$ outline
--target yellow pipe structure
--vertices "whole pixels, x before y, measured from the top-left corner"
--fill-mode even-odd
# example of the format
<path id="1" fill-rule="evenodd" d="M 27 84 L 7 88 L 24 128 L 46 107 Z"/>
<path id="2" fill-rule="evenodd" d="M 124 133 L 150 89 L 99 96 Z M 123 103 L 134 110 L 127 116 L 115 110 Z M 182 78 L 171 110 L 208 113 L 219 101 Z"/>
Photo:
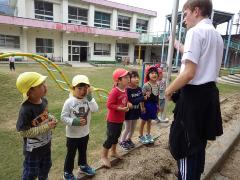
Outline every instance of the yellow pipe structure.
<path id="1" fill-rule="evenodd" d="M 49 74 L 54 81 L 55 81 L 59 88 L 65 91 L 70 91 L 71 88 L 72 90 L 72 86 L 70 82 L 64 74 L 62 70 L 54 63 L 47 58 L 46 58 L 42 56 L 30 53 L 4 53 L 0 55 L 0 60 L 11 56 L 23 56 L 28 57 L 39 63 L 44 69 L 46 69 Z M 103 103 L 103 97 L 106 98 L 107 98 L 109 92 L 107 90 L 99 88 L 96 88 L 92 86 L 93 90 L 97 95 L 101 103 L 102 101 Z M 58 80 L 54 72 L 58 73 L 63 80 Z M 65 84 L 65 88 L 64 86 Z M 104 94 L 106 95 L 103 95 Z"/>

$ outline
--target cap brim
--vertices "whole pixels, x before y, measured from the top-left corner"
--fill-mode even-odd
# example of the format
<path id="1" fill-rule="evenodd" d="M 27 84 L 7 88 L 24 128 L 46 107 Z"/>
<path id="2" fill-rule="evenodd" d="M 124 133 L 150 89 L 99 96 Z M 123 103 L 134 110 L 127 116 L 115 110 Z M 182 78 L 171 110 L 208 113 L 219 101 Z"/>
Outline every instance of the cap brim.
<path id="1" fill-rule="evenodd" d="M 123 77 L 129 74 L 129 72 L 127 70 L 125 73 L 120 76 L 121 77 Z"/>
<path id="2" fill-rule="evenodd" d="M 43 83 L 47 78 L 47 76 L 42 76 L 31 86 L 34 87 L 35 87 Z"/>

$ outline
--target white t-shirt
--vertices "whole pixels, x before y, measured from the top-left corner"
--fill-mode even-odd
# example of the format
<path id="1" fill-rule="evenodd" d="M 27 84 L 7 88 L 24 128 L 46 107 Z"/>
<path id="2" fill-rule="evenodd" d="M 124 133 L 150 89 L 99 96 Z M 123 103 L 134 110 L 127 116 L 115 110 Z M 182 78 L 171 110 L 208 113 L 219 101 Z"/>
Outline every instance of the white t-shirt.
<path id="1" fill-rule="evenodd" d="M 73 138 L 79 138 L 87 136 L 89 133 L 89 129 L 91 117 L 91 112 L 95 112 L 98 111 L 98 106 L 94 98 L 92 98 L 91 102 L 88 102 L 86 98 L 80 99 L 75 98 L 74 96 L 70 96 L 65 102 L 63 107 L 61 115 L 61 119 L 66 125 L 66 137 Z M 74 118 L 78 118 L 78 115 L 86 113 L 88 110 L 89 107 L 90 109 L 90 110 L 87 116 L 87 124 L 83 126 L 72 126 L 72 123 Z"/>
<path id="2" fill-rule="evenodd" d="M 189 60 L 197 65 L 196 73 L 194 77 L 188 84 L 198 85 L 213 81 L 217 81 L 216 80 L 218 76 L 221 65 L 223 54 L 223 40 L 220 34 L 216 30 L 212 24 L 210 19 L 207 18 L 202 20 L 196 25 L 187 31 L 184 47 L 184 51 L 181 62 L 182 62 L 180 73 L 184 71 L 185 65 L 185 60 Z"/>

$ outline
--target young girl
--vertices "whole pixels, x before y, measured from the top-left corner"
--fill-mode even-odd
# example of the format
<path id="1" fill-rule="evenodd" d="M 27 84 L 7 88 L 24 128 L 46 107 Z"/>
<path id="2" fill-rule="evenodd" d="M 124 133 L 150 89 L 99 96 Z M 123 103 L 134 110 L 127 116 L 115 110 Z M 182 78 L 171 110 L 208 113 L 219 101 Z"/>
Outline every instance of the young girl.
<path id="1" fill-rule="evenodd" d="M 140 103 L 144 101 L 144 97 L 142 93 L 142 89 L 138 86 L 139 84 L 139 77 L 138 72 L 133 70 L 129 72 L 130 78 L 130 83 L 127 89 L 127 91 L 128 101 L 132 104 L 132 108 L 125 114 L 125 118 L 124 125 L 125 123 L 125 128 L 122 134 L 121 139 L 120 145 L 124 150 L 128 150 L 135 147 L 135 144 L 132 142 L 131 138 L 134 132 L 136 125 L 138 119 L 139 119 L 141 113 L 140 104 Z"/>
<path id="2" fill-rule="evenodd" d="M 117 152 L 116 151 L 116 147 L 121 133 L 123 122 L 125 118 L 125 112 L 129 111 L 128 99 L 127 101 L 126 87 L 128 86 L 129 80 L 129 73 L 128 71 L 124 69 L 118 68 L 113 73 L 114 86 L 110 93 L 109 94 L 107 101 L 107 107 L 108 111 L 107 116 L 107 138 L 103 145 L 103 149 L 101 157 L 102 162 L 105 167 L 110 168 L 111 166 L 108 156 L 109 149 L 111 149 L 111 156 L 118 158 L 121 158 Z"/>
<path id="3" fill-rule="evenodd" d="M 147 100 L 145 101 L 144 102 L 145 112 L 141 114 L 141 122 L 139 132 L 139 141 L 143 144 L 155 143 L 150 133 L 151 129 L 151 120 L 157 118 L 158 107 L 159 97 L 159 87 L 157 83 L 159 75 L 158 76 L 158 71 L 157 67 L 153 66 L 151 66 L 147 69 L 146 78 L 146 82 L 143 87 L 143 94 L 148 96 Z M 143 136 L 143 130 L 146 123 L 147 123 L 147 132 L 146 136 Z"/>
<path id="4" fill-rule="evenodd" d="M 78 159 L 79 173 L 84 173 L 87 175 L 91 176 L 95 175 L 95 170 L 87 164 L 87 148 L 89 137 L 89 129 L 91 117 L 91 112 L 95 112 L 98 110 L 98 106 L 95 100 L 92 96 L 90 90 L 90 83 L 88 77 L 84 75 L 75 75 L 72 81 L 72 94 L 65 102 L 62 111 L 61 115 L 61 119 L 66 125 L 66 130 L 67 144 L 66 142 L 67 150 L 67 154 L 65 159 L 64 168 L 64 179 L 69 180 L 74 180 L 77 178 L 73 175 L 74 161 L 77 150 L 78 152 Z"/>

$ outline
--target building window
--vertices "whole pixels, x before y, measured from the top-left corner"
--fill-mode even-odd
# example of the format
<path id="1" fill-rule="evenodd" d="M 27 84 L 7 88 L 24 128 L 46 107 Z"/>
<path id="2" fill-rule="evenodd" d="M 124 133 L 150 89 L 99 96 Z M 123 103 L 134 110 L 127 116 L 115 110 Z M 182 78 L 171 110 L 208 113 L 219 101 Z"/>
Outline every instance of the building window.
<path id="1" fill-rule="evenodd" d="M 0 47 L 11 48 L 20 48 L 20 38 L 19 36 L 15 36 L 5 35 L 0 34 Z"/>
<path id="2" fill-rule="evenodd" d="M 126 31 L 130 31 L 130 17 L 122 16 L 119 15 L 118 18 L 118 24 L 117 29 L 120 30 Z"/>
<path id="3" fill-rule="evenodd" d="M 147 20 L 137 19 L 136 30 L 136 32 L 143 33 L 147 33 L 148 23 L 148 21 Z"/>
<path id="4" fill-rule="evenodd" d="M 95 27 L 110 28 L 110 21 L 111 15 L 106 13 L 100 12 L 95 11 L 94 24 Z"/>
<path id="5" fill-rule="evenodd" d="M 43 1 L 36 0 L 34 1 L 35 5 L 35 17 L 36 19 L 40 19 L 44 20 L 53 21 L 53 3 L 51 3 Z"/>
<path id="6" fill-rule="evenodd" d="M 110 56 L 111 52 L 110 54 L 111 50 L 111 44 L 99 43 L 94 43 L 94 55 L 103 55 Z"/>
<path id="7" fill-rule="evenodd" d="M 129 48 L 129 44 L 118 43 L 116 47 L 116 50 L 117 56 L 128 56 Z"/>
<path id="8" fill-rule="evenodd" d="M 53 53 L 54 51 L 54 43 L 53 39 L 46 39 L 40 38 L 36 38 L 36 53 Z"/>
<path id="9" fill-rule="evenodd" d="M 88 11 L 89 10 L 76 7 L 73 7 L 69 6 L 68 9 L 68 22 L 70 23 L 74 23 L 83 25 L 87 25 L 88 24 L 87 20 L 88 22 Z"/>

